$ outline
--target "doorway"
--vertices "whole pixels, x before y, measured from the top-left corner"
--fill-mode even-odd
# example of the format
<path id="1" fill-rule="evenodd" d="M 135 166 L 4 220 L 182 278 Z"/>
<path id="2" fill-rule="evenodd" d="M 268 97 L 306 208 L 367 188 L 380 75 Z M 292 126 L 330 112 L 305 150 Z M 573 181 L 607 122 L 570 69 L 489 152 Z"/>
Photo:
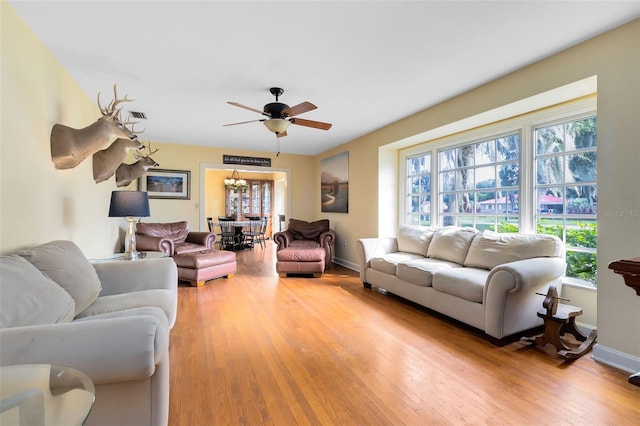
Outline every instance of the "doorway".
<path id="1" fill-rule="evenodd" d="M 270 216 L 273 232 L 280 230 L 280 215 L 288 217 L 290 209 L 290 189 L 288 183 L 290 176 L 290 169 L 213 163 L 200 163 L 200 188 L 199 221 L 201 231 L 209 231 L 206 217 L 213 217 L 217 219 L 217 215 L 224 215 L 225 207 L 225 191 L 223 181 L 225 176 L 230 176 L 235 169 L 242 178 L 248 176 L 273 180 L 272 206 Z"/>

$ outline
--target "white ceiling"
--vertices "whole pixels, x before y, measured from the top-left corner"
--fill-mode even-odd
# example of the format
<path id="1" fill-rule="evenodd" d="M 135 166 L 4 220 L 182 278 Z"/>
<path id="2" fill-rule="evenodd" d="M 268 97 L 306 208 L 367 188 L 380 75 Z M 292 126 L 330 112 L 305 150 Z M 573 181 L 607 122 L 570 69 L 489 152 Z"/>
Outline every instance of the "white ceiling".
<path id="1" fill-rule="evenodd" d="M 13 8 L 92 98 L 100 91 L 103 105 L 111 100 L 113 83 L 117 83 L 119 94 L 136 100 L 123 109 L 144 112 L 148 117 L 140 139 L 271 152 L 276 152 L 276 138 L 259 122 L 227 127 L 222 124 L 263 118 L 259 114 L 226 104 L 231 100 L 258 109 L 275 100 L 267 89 L 275 85 L 286 90 L 280 101 L 292 106 L 307 100 L 319 107 L 299 117 L 334 124 L 328 131 L 291 125 L 287 136 L 280 139 L 281 153 L 314 155 L 368 133 L 634 19 L 640 17 L 640 1 L 234 1 L 8 1 Z"/>

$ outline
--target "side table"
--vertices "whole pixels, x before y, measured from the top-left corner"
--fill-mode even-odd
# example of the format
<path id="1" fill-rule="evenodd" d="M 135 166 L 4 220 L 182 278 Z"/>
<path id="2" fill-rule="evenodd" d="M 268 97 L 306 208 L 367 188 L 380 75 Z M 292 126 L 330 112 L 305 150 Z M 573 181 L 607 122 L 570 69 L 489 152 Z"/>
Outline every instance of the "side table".
<path id="1" fill-rule="evenodd" d="M 163 252 L 150 251 L 148 252 L 138 252 L 138 257 L 135 259 L 124 259 L 124 253 L 118 253 L 102 258 L 89 259 L 91 263 L 103 262 L 124 261 L 128 262 L 149 259 L 155 259 L 159 258 L 170 257 L 168 254 Z"/>
<path id="2" fill-rule="evenodd" d="M 636 294 L 640 297 L 640 257 L 625 259 L 612 262 L 608 265 L 608 268 L 613 270 L 614 272 L 623 276 L 625 284 L 635 290 Z M 640 371 L 630 376 L 628 382 L 640 387 Z"/>
<path id="3" fill-rule="evenodd" d="M 4 425 L 37 426 L 61 425 L 78 426 L 84 424 L 92 408 L 95 398 L 95 386 L 88 376 L 77 370 L 68 367 L 46 364 L 26 364 L 0 367 L 0 424 Z"/>

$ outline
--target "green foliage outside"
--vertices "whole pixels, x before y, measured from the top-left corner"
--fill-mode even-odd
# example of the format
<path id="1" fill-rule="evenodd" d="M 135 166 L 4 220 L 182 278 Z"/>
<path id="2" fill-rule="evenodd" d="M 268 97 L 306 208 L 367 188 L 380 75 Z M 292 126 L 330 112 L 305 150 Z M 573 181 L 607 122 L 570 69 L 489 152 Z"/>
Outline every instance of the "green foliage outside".
<path id="1" fill-rule="evenodd" d="M 569 247 L 596 248 L 597 228 L 595 223 L 587 222 L 576 222 L 574 227 L 567 227 L 566 244 L 568 248 L 566 255 L 567 267 L 566 276 L 582 279 L 596 285 L 597 257 L 595 253 L 588 253 L 573 251 Z M 562 239 L 563 237 L 563 229 L 562 225 L 553 220 L 540 220 L 537 225 L 537 233 L 541 234 L 554 235 Z M 518 226 L 511 223 L 501 222 L 498 226 L 497 232 L 504 233 L 511 233 L 518 232 Z"/>

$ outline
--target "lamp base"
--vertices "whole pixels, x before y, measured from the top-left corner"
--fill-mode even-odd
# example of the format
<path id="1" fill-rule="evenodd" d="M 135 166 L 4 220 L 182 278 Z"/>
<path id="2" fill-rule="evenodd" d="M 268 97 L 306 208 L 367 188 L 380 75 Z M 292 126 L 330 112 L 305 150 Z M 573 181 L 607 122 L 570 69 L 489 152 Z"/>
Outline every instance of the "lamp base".
<path id="1" fill-rule="evenodd" d="M 127 232 L 125 236 L 125 247 L 124 260 L 135 260 L 138 258 L 138 254 L 136 250 L 136 240 L 134 227 L 135 221 L 135 217 L 126 217 L 128 224 Z"/>

